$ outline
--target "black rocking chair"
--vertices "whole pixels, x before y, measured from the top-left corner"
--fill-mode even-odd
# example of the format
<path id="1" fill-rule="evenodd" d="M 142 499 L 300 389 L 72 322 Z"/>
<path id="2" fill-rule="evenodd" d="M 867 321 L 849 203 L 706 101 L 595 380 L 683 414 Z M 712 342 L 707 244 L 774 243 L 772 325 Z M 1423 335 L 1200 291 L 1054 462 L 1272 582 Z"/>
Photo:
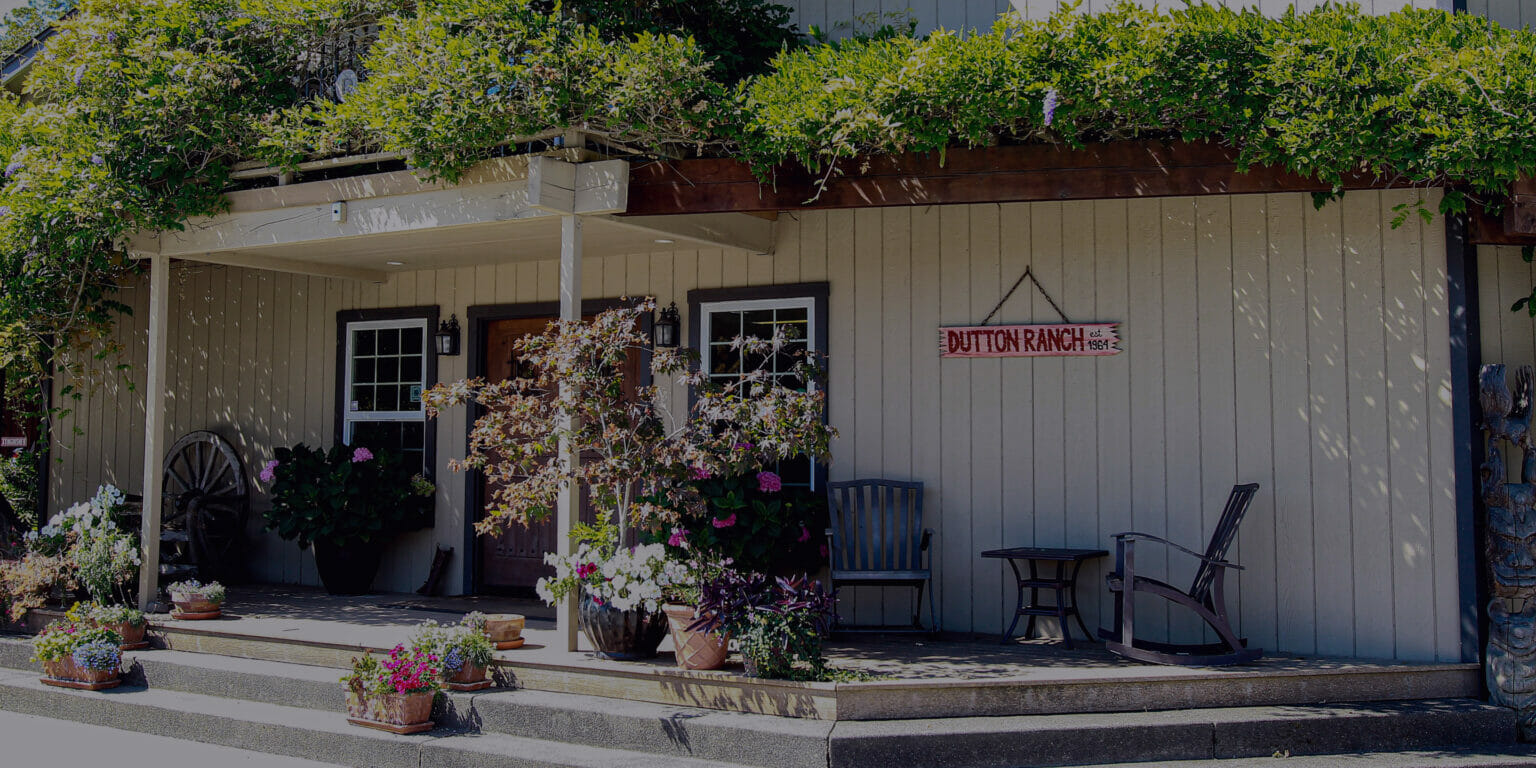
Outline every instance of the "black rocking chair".
<path id="1" fill-rule="evenodd" d="M 1261 649 L 1247 647 L 1231 628 L 1224 601 L 1224 578 L 1227 570 L 1243 568 L 1223 559 L 1235 538 L 1242 519 L 1259 487 L 1256 483 L 1234 486 L 1204 556 L 1158 536 L 1134 532 L 1116 534 L 1116 568 L 1105 578 L 1115 599 L 1113 629 L 1099 629 L 1108 650 L 1124 657 L 1150 663 L 1185 666 L 1221 666 L 1251 662 L 1261 657 Z M 1193 610 L 1219 635 L 1221 642 L 1201 645 L 1161 643 L 1134 637 L 1134 596 L 1138 593 L 1156 595 Z M 1198 559 L 1200 564 L 1190 589 L 1184 593 L 1168 583 L 1135 574 L 1135 543 L 1141 540 L 1159 543 Z"/>
<path id="2" fill-rule="evenodd" d="M 827 533 L 831 564 L 831 587 L 835 592 L 839 586 L 903 586 L 917 589 L 917 600 L 911 627 L 835 626 L 835 631 L 873 631 L 877 632 L 922 631 L 920 615 L 923 589 L 928 587 L 932 632 L 937 633 L 940 627 L 932 586 L 931 556 L 926 557 L 935 531 L 923 527 L 923 483 L 883 480 L 856 480 L 828 483 L 830 523 Z"/>

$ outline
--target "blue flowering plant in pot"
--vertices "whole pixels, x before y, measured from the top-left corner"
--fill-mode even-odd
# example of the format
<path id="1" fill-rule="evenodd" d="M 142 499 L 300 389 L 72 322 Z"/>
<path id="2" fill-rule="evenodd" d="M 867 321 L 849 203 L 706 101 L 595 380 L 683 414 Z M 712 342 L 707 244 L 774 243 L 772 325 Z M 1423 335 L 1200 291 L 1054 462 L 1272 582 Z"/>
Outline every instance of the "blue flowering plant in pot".
<path id="1" fill-rule="evenodd" d="M 121 650 L 122 636 L 109 628 L 67 619 L 53 622 L 33 639 L 33 661 L 41 663 L 44 669 L 43 683 L 54 686 L 87 690 L 100 690 L 118 686 L 121 681 Z"/>
<path id="2" fill-rule="evenodd" d="M 462 623 L 455 625 L 445 625 L 429 621 L 418 626 L 411 637 L 410 649 L 437 658 L 441 667 L 444 683 L 448 689 L 460 692 L 474 691 L 492 687 L 494 683 L 487 674 L 495 656 L 491 640 L 480 625 L 473 623 Z"/>

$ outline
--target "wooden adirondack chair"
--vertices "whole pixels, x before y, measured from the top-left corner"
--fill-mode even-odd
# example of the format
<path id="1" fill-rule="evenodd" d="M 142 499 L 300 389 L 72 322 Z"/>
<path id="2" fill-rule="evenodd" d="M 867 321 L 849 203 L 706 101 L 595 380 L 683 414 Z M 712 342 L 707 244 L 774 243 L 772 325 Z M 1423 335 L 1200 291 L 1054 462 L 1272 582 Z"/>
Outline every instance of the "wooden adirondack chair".
<path id="1" fill-rule="evenodd" d="M 939 623 L 932 586 L 931 557 L 923 557 L 929 550 L 935 531 L 923 527 L 923 483 L 884 480 L 857 480 L 828 483 L 830 526 L 826 531 L 831 562 L 831 587 L 834 591 L 840 586 L 905 586 L 917 589 L 917 601 L 911 628 L 837 625 L 839 631 L 938 631 Z M 920 621 L 922 593 L 928 587 L 931 630 L 924 630 Z"/>
<path id="2" fill-rule="evenodd" d="M 1116 534 L 1116 568 L 1106 579 L 1115 600 L 1113 629 L 1099 629 L 1108 650 L 1125 657 L 1151 663 L 1186 666 L 1218 666 L 1252 662 L 1262 655 L 1261 649 L 1247 647 L 1231 628 L 1224 601 L 1224 578 L 1227 570 L 1242 570 L 1241 566 L 1223 560 L 1235 537 L 1242 519 L 1259 487 L 1256 483 L 1234 486 L 1204 555 L 1157 536 L 1134 532 Z M 1210 644 L 1170 644 L 1137 638 L 1134 633 L 1134 598 L 1137 593 L 1156 595 L 1192 610 L 1217 632 L 1221 642 Z M 1159 543 L 1198 559 L 1200 563 L 1190 589 L 1184 592 L 1164 582 L 1135 574 L 1135 545 L 1139 540 Z"/>

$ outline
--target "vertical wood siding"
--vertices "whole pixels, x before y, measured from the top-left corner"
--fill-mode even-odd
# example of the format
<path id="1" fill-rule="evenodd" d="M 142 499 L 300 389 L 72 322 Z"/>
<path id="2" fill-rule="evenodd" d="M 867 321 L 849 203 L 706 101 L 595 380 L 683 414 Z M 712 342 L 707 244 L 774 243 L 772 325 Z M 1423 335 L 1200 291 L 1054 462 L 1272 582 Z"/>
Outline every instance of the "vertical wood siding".
<path id="1" fill-rule="evenodd" d="M 793 11 L 792 20 L 802 32 L 815 26 L 835 37 L 843 37 L 854 31 L 868 31 L 884 23 L 904 21 L 908 16 L 917 23 L 917 34 L 926 34 L 938 28 L 960 31 L 991 28 L 1000 15 L 1014 9 L 1009 0 L 783 0 Z M 1490 17 L 1509 26 L 1530 25 L 1536 18 L 1536 0 L 1468 0 L 1469 11 Z M 1257 8 L 1267 15 L 1278 16 L 1292 7 L 1305 11 L 1324 4 L 1324 0 L 1252 0 L 1229 0 L 1226 4 L 1234 7 Z M 1450 0 L 1358 0 L 1367 12 L 1385 14 L 1406 7 L 1451 9 Z M 1023 14 L 1028 20 L 1045 18 L 1067 3 L 1063 0 L 1026 0 Z M 1121 0 L 1080 0 L 1079 9 L 1091 13 L 1101 12 L 1117 4 Z M 1175 9 L 1180 4 L 1154 0 L 1135 0 L 1141 5 Z"/>
<path id="2" fill-rule="evenodd" d="M 1390 228 L 1393 206 L 1411 200 L 1413 192 L 1359 192 L 1318 211 L 1304 194 L 806 212 L 781 217 L 776 256 L 714 249 L 589 259 L 583 281 L 587 298 L 652 294 L 685 307 L 689 289 L 830 281 L 830 418 L 841 432 L 831 469 L 834 480 L 866 476 L 922 480 L 937 536 L 938 597 L 948 630 L 1000 632 L 1012 603 L 1004 565 L 976 557 L 980 550 L 1002 545 L 1109 546 L 1108 534 L 1133 528 L 1201 546 L 1232 483 L 1262 485 L 1233 557 L 1246 566 L 1230 599 L 1243 633 L 1264 648 L 1368 657 L 1459 658 L 1443 231 L 1439 222 Z M 470 305 L 556 300 L 556 263 L 525 262 L 398 274 L 383 286 L 195 264 L 180 264 L 174 275 L 168 438 L 209 427 L 231 439 L 252 472 L 276 445 L 333 441 L 337 311 L 435 304 L 463 319 Z M 110 481 L 132 492 L 141 486 L 145 290 L 129 285 L 121 296 L 137 312 L 119 328 L 123 355 L 102 361 L 73 411 L 58 424 L 51 501 L 56 509 Z M 1122 321 L 1126 352 L 1109 358 L 939 360 L 936 327 L 979 322 L 1027 265 L 1075 321 Z M 397 542 L 378 585 L 403 592 L 423 582 L 435 543 L 461 549 L 466 516 L 463 482 L 445 467 L 464 451 L 465 415 L 452 411 L 438 421 L 438 525 Z M 1484 356 L 1517 364 L 1536 358 L 1536 324 L 1506 309 L 1536 278 L 1514 249 L 1483 249 Z M 291 544 L 258 534 L 252 546 L 259 577 L 275 582 L 317 583 L 312 561 Z M 900 621 L 914 607 L 905 592 L 859 589 L 848 595 L 843 609 L 854 621 Z M 1050 306 L 1026 285 L 1002 306 L 1000 322 L 1058 322 Z M 1188 616 L 1161 607 L 1143 614 L 1148 630 L 1187 641 L 1204 633 Z M 1083 572 L 1081 598 L 1090 627 L 1109 612 L 1100 563 Z M 1181 584 L 1193 574 L 1189 564 L 1151 551 L 1142 563 Z M 439 360 L 443 381 L 465 376 L 466 356 Z M 684 392 L 673 390 L 673 411 L 687 407 Z"/>

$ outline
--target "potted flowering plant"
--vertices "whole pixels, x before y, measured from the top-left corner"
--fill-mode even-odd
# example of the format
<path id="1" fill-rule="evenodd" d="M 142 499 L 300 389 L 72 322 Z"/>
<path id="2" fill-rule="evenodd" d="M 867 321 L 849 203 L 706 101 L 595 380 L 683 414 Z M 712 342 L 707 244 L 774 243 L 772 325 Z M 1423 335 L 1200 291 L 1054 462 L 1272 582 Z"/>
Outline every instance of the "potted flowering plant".
<path id="1" fill-rule="evenodd" d="M 578 547 L 570 557 L 547 554 L 545 561 L 555 569 L 554 577 L 540 578 L 536 585 L 537 594 L 550 605 L 566 598 L 578 599 L 578 623 L 599 655 L 613 660 L 636 660 L 656 657 L 659 645 L 667 632 L 666 620 L 660 609 L 664 589 L 669 585 L 668 557 L 662 545 L 645 545 L 626 548 L 620 547 L 617 528 L 605 514 L 599 513 L 596 524 L 577 526 L 572 535 Z"/>
<path id="2" fill-rule="evenodd" d="M 148 626 L 147 618 L 143 612 L 129 606 L 113 605 L 106 605 L 94 603 L 76 603 L 66 614 L 66 619 L 77 624 L 108 628 L 116 632 L 123 638 L 119 650 L 139 650 L 149 647 L 149 642 L 145 639 Z"/>
<path id="3" fill-rule="evenodd" d="M 443 672 L 438 657 L 421 650 L 408 650 L 403 646 L 396 646 L 383 662 L 369 654 L 354 659 L 351 673 L 341 678 L 347 693 L 349 723 L 399 734 L 420 733 L 434 728 L 431 713 L 433 700 L 442 687 Z"/>
<path id="4" fill-rule="evenodd" d="M 560 322 L 542 336 L 530 336 L 515 343 L 519 359 L 528 363 L 526 376 L 495 384 L 473 380 L 435 387 L 424 398 L 430 416 L 448 407 L 476 403 L 486 412 L 472 428 L 469 455 L 453 467 L 480 470 L 493 489 L 486 515 L 476 526 L 481 535 L 498 535 L 507 525 L 536 523 L 548 518 L 565 492 L 582 491 L 598 511 L 599 526 L 573 526 L 574 556 L 545 558 L 556 574 L 541 581 L 540 596 L 547 600 L 577 599 L 582 626 L 599 652 L 611 658 L 649 658 L 667 629 L 657 610 L 666 548 L 659 544 L 633 547 L 634 531 L 672 530 L 684 511 L 704 510 L 706 503 L 694 480 L 727 471 L 759 470 L 799 456 L 826 458 L 835 431 L 825 423 L 825 392 L 814 386 L 815 366 L 807 353 L 796 352 L 781 327 L 772 339 L 737 339 L 739 352 L 760 364 L 738 380 L 716 385 L 694 365 L 692 353 L 652 348 L 639 320 L 655 306 L 648 299 L 632 307 L 603 312 L 590 322 Z M 624 371 L 643 354 L 650 354 L 652 379 L 694 388 L 694 408 L 677 419 L 665 408 L 672 399 L 653 386 L 627 387 Z M 774 368 L 778 361 L 799 357 L 797 386 Z M 563 450 L 582 456 L 578 463 L 550 460 Z"/>
<path id="5" fill-rule="evenodd" d="M 166 589 L 174 606 L 172 617 L 179 620 L 202 620 L 218 618 L 222 612 L 222 606 L 226 599 L 226 588 L 218 582 L 203 583 L 196 580 L 189 580 L 169 584 Z"/>
<path id="6" fill-rule="evenodd" d="M 266 464 L 258 477 L 271 488 L 272 505 L 264 514 L 267 527 L 286 540 L 296 540 L 300 547 L 314 546 L 315 562 L 322 583 L 330 594 L 351 595 L 367 593 L 378 570 L 385 545 L 398 534 L 430 524 L 431 500 L 436 487 L 393 453 L 337 444 L 327 452 L 301 444 L 275 450 L 276 458 Z"/>
<path id="7" fill-rule="evenodd" d="M 491 640 L 478 628 L 471 624 L 441 625 L 435 622 L 426 622 L 419 626 L 411 639 L 410 648 L 439 660 L 445 684 L 450 690 L 463 692 L 481 690 L 495 685 L 486 675 L 494 657 Z"/>
<path id="8" fill-rule="evenodd" d="M 778 577 L 727 570 L 700 585 L 699 619 L 693 629 L 728 631 L 738 640 L 746 671 L 749 676 L 777 679 L 822 678 L 826 671 L 822 646 L 835 618 L 835 598 L 817 582 L 804 577 Z"/>
<path id="9" fill-rule="evenodd" d="M 525 644 L 521 634 L 526 624 L 526 616 L 518 614 L 486 614 L 476 611 L 465 615 L 460 623 L 484 633 L 492 644 L 495 650 L 508 650 L 521 647 Z"/>
<path id="10" fill-rule="evenodd" d="M 674 649 L 675 659 L 680 668 L 694 670 L 713 670 L 723 666 L 729 653 L 730 634 L 723 626 L 707 626 L 701 619 L 699 608 L 702 586 L 722 577 L 731 565 L 731 561 L 697 558 L 686 561 L 670 560 L 667 565 L 666 604 L 661 607 L 667 618 Z"/>
<path id="11" fill-rule="evenodd" d="M 86 690 L 101 690 L 118 686 L 121 682 L 121 636 L 114 631 L 104 627 L 84 625 L 67 620 L 52 623 L 33 639 L 33 660 L 42 663 L 44 670 L 43 683 L 53 686 Z"/>

